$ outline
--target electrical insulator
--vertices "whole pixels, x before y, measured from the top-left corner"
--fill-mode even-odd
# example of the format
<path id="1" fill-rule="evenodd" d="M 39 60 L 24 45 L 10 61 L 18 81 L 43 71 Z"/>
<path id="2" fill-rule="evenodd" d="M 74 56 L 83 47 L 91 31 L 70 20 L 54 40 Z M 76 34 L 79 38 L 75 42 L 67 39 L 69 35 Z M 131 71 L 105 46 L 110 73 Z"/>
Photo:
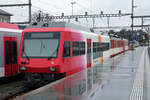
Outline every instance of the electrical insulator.
<path id="1" fill-rule="evenodd" d="M 76 16 L 75 21 L 78 22 L 78 18 Z"/>
<path id="2" fill-rule="evenodd" d="M 89 15 L 88 14 L 88 12 L 85 12 L 85 16 Z"/>
<path id="3" fill-rule="evenodd" d="M 63 14 L 62 12 L 61 17 L 64 17 L 64 13 Z"/>

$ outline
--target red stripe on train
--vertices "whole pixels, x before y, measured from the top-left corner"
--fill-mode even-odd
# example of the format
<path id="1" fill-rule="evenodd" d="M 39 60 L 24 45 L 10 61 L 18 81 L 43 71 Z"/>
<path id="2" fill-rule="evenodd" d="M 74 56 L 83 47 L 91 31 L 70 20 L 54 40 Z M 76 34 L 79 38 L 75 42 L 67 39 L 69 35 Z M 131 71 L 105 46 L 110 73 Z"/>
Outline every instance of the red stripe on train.
<path id="1" fill-rule="evenodd" d="M 12 24 L 0 22 L 0 28 L 4 28 L 13 29 L 19 29 L 17 25 L 16 24 Z"/>

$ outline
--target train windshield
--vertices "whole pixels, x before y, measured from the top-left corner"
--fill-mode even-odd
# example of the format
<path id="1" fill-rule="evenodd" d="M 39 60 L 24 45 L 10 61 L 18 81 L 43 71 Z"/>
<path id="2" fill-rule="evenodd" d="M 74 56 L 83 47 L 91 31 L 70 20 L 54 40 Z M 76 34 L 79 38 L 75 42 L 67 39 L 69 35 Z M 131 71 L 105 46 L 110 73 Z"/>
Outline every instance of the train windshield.
<path id="1" fill-rule="evenodd" d="M 58 52 L 60 37 L 60 32 L 31 32 L 31 33 L 29 32 L 27 33 L 26 34 L 25 32 L 23 41 L 22 56 L 24 58 L 56 58 L 58 56 Z"/>

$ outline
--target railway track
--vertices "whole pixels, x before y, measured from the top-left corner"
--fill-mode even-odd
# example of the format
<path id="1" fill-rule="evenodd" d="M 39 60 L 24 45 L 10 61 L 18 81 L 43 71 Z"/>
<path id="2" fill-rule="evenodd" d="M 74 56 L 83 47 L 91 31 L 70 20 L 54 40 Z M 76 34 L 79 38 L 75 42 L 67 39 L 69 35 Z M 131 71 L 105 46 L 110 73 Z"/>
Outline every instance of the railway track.
<path id="1" fill-rule="evenodd" d="M 28 92 L 32 91 L 40 87 L 27 88 L 29 87 L 25 86 L 21 80 L 17 80 L 19 81 L 14 81 L 3 84 L 0 84 L 0 100 L 20 100 L 20 97 L 24 94 Z M 52 81 L 53 82 L 48 82 L 50 83 L 54 82 Z"/>
<path id="2" fill-rule="evenodd" d="M 18 81 L 10 81 L 4 84 L 0 84 L 0 100 L 14 100 L 15 97 L 16 99 L 16 97 L 21 95 L 25 93 L 31 91 L 29 90 L 33 90 L 34 89 L 30 89 L 24 86 L 21 80 L 16 80 Z"/>
<path id="3" fill-rule="evenodd" d="M 18 96 L 23 94 L 27 92 L 29 90 L 27 89 L 23 86 L 19 86 L 21 87 L 17 87 L 4 93 L 0 94 L 0 100 L 12 100 Z"/>

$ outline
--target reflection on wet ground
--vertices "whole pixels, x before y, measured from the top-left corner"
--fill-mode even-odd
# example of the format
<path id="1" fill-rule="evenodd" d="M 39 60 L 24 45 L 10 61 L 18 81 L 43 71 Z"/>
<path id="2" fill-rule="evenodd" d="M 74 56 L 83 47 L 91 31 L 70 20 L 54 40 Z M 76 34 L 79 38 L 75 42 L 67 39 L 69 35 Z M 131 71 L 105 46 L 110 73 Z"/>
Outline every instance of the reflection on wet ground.
<path id="1" fill-rule="evenodd" d="M 37 90 L 26 95 L 25 95 L 23 100 L 129 100 L 130 98 L 131 91 L 133 86 L 133 83 L 139 62 L 142 50 L 142 48 L 138 48 L 137 50 L 133 51 L 129 51 L 112 59 L 110 59 L 102 64 L 94 66 L 94 67 L 87 69 L 67 78 L 58 81 L 43 87 Z"/>

